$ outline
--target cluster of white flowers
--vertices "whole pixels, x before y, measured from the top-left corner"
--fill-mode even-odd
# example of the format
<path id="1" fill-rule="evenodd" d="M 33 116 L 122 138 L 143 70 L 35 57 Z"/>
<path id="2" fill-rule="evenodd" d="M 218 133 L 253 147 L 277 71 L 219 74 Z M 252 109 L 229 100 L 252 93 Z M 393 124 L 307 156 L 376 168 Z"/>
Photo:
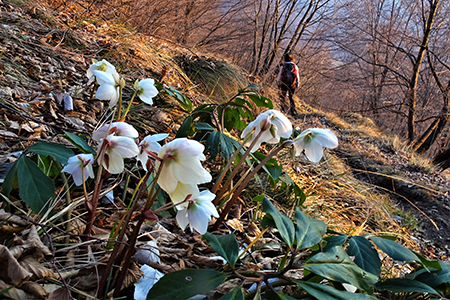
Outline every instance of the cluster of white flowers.
<path id="1" fill-rule="evenodd" d="M 262 143 L 277 144 L 280 140 L 280 138 L 289 138 L 292 133 L 292 125 L 288 118 L 280 112 L 276 110 L 269 110 L 262 113 L 252 122 L 246 127 L 242 133 L 241 137 L 244 138 L 251 134 L 251 138 L 247 143 L 247 145 L 251 144 L 261 132 L 261 135 L 252 148 L 251 152 L 257 151 Z M 323 148 L 328 148 L 332 149 L 338 146 L 338 140 L 335 134 L 329 129 L 311 128 L 303 131 L 294 139 L 293 143 L 296 156 L 299 156 L 304 150 L 306 156 L 310 161 L 315 163 L 319 162 L 323 155 Z"/>
<path id="2" fill-rule="evenodd" d="M 148 171 L 149 162 L 155 161 L 155 171 L 161 168 L 157 182 L 161 188 L 167 193 L 178 210 L 176 218 L 180 227 L 185 229 L 189 223 L 191 230 L 197 230 L 201 235 L 205 233 L 212 216 L 219 217 L 218 213 L 212 202 L 216 195 L 207 190 L 200 191 L 198 185 L 212 181 L 211 175 L 201 164 L 206 159 L 204 153 L 204 146 L 197 141 L 184 138 L 177 138 L 162 146 L 158 143 L 166 138 L 169 134 L 161 134 L 149 135 L 137 143 L 139 135 L 136 129 L 124 122 L 114 122 L 103 126 L 91 134 L 93 139 L 98 142 L 98 161 L 110 174 L 118 174 L 124 171 L 124 159 L 136 157 L 142 166 L 144 170 Z M 292 125 L 288 118 L 276 110 L 268 110 L 260 115 L 243 130 L 242 137 L 249 141 L 246 146 L 253 143 L 250 153 L 258 150 L 262 143 L 277 144 L 281 138 L 289 139 L 293 132 Z M 117 72 L 115 67 L 105 60 L 91 64 L 87 72 L 90 84 L 95 80 L 99 86 L 95 95 L 99 100 L 110 100 L 110 107 L 114 106 L 119 101 L 125 82 Z M 303 151 L 308 159 L 313 162 L 319 162 L 323 154 L 323 147 L 334 148 L 339 144 L 335 135 L 328 129 L 313 128 L 304 131 L 294 139 L 293 144 L 296 155 L 300 155 Z M 76 185 L 83 185 L 83 179 L 94 178 L 93 166 L 95 157 L 91 154 L 79 154 L 69 159 L 67 164 L 62 171 L 72 174 Z M 158 92 L 152 79 L 145 79 L 135 83 L 134 87 L 137 95 L 146 103 L 151 104 Z"/>
<path id="3" fill-rule="evenodd" d="M 208 191 L 199 191 L 198 184 L 210 182 L 212 178 L 209 172 L 203 168 L 201 161 L 206 159 L 203 153 L 205 147 L 196 141 L 180 137 L 162 146 L 158 142 L 167 138 L 169 134 L 160 134 L 150 135 L 144 138 L 137 145 L 136 140 L 140 136 L 134 127 L 124 122 L 115 122 L 102 126 L 92 134 L 92 139 L 98 142 L 98 153 L 102 153 L 97 159 L 110 174 L 118 174 L 124 171 L 124 159 L 136 157 L 146 172 L 149 158 L 155 159 L 155 166 L 157 170 L 162 163 L 161 172 L 157 182 L 163 190 L 167 192 L 178 210 L 177 221 L 183 229 L 190 223 L 191 230 L 195 229 L 202 234 L 206 232 L 211 216 L 218 217 L 217 210 L 211 202 L 216 196 Z M 91 84 L 95 79 L 99 86 L 94 97 L 100 100 L 109 100 L 110 107 L 115 106 L 120 98 L 120 91 L 124 86 L 125 82 L 117 72 L 115 67 L 106 60 L 102 60 L 91 65 L 86 74 Z M 76 186 L 83 184 L 83 179 L 94 178 L 93 168 L 94 158 L 92 154 L 79 154 L 69 159 L 67 164 L 62 171 L 72 174 Z M 134 84 L 137 96 L 147 104 L 153 104 L 152 98 L 156 96 L 158 92 L 152 79 L 144 79 Z"/>

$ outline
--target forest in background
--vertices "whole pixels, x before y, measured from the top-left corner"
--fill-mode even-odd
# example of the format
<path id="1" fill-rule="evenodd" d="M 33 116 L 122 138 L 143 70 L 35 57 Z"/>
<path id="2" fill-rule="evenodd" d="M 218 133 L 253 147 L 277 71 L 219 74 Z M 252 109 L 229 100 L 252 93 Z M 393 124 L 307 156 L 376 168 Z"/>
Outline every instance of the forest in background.
<path id="1" fill-rule="evenodd" d="M 420 153 L 426 153 L 445 168 L 450 164 L 444 160 L 448 157 L 450 144 L 448 122 L 450 79 L 449 73 L 450 3 L 442 0 L 244 0 L 227 1 L 185 0 L 170 2 L 163 0 L 108 0 L 87 2 L 63 0 L 53 0 L 51 5 L 61 11 L 77 5 L 87 17 L 95 13 L 103 19 L 114 20 L 137 28 L 140 32 L 164 38 L 189 48 L 194 53 L 210 53 L 232 62 L 245 70 L 263 85 L 273 84 L 284 53 L 293 53 L 301 72 L 300 87 L 296 94 L 302 101 L 322 109 L 340 114 L 347 111 L 357 112 L 373 119 L 378 126 L 407 139 L 414 150 Z"/>

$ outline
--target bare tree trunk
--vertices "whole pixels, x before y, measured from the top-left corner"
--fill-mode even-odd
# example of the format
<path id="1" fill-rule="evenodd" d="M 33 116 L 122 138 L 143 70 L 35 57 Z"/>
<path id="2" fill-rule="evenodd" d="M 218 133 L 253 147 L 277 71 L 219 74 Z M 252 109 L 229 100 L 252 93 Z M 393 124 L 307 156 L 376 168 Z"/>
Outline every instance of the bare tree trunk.
<path id="1" fill-rule="evenodd" d="M 414 61 L 413 70 L 411 78 L 409 82 L 409 87 L 407 93 L 407 99 L 409 108 L 408 113 L 408 139 L 410 143 L 414 140 L 415 136 L 415 120 L 416 116 L 417 94 L 417 87 L 418 79 L 424 56 L 426 50 L 428 46 L 430 36 L 435 19 L 438 6 L 440 0 L 428 0 L 430 4 L 428 18 L 427 20 L 426 18 L 424 10 L 421 17 L 426 21 L 424 31 L 424 35 L 420 47 L 419 51 Z M 422 0 L 422 11 L 424 8 L 423 0 Z"/>

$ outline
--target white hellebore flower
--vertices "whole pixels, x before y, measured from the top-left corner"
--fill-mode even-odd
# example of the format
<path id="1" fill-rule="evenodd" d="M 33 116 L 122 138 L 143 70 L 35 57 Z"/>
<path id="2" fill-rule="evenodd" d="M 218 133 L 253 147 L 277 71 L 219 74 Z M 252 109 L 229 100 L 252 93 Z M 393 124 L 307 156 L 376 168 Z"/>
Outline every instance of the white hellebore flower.
<path id="1" fill-rule="evenodd" d="M 252 137 L 250 141 L 245 144 L 248 145 L 255 139 L 262 130 L 264 131 L 251 150 L 251 152 L 257 151 L 262 143 L 264 142 L 272 144 L 278 143 L 281 137 L 285 138 L 289 138 L 292 133 L 292 125 L 288 118 L 280 112 L 276 110 L 269 110 L 262 113 L 253 121 L 246 127 L 242 133 L 241 138 L 245 138 L 247 135 L 252 134 Z"/>
<path id="2" fill-rule="evenodd" d="M 120 90 L 121 81 L 120 76 L 116 73 L 110 73 L 102 71 L 93 70 L 93 74 L 97 77 L 97 81 L 100 85 L 96 92 L 95 97 L 100 100 L 110 100 L 109 107 L 113 107 L 117 102 L 120 96 L 119 90 Z"/>
<path id="3" fill-rule="evenodd" d="M 184 209 L 188 207 L 188 202 L 184 202 L 189 195 L 189 199 L 196 199 L 200 196 L 200 192 L 198 187 L 197 184 L 185 184 L 179 181 L 174 191 L 169 195 L 174 205 L 178 205 L 177 208 L 179 210 Z"/>
<path id="4" fill-rule="evenodd" d="M 173 193 L 177 186 L 178 182 L 186 184 L 199 184 L 209 182 L 213 179 L 212 178 L 209 172 L 202 167 L 201 162 L 206 159 L 205 155 L 203 154 L 204 146 L 198 142 L 193 140 L 189 140 L 185 138 L 177 138 L 161 147 L 158 154 L 161 159 L 165 160 L 158 181 L 159 186 L 170 195 Z M 161 162 L 158 159 L 155 164 L 155 166 L 158 170 Z"/>
<path id="5" fill-rule="evenodd" d="M 169 135 L 167 134 L 156 134 L 154 135 L 150 135 L 144 138 L 139 144 L 140 152 L 137 157 L 137 160 L 140 161 L 145 171 L 148 171 L 146 166 L 150 151 L 151 152 L 153 152 L 157 154 L 161 148 L 161 145 L 157 142 L 164 139 Z"/>
<path id="6" fill-rule="evenodd" d="M 74 156 L 73 156 L 68 159 L 68 164 L 61 171 L 72 174 L 73 179 L 76 185 L 79 186 L 83 184 L 83 171 L 84 173 L 84 178 L 86 181 L 89 177 L 94 179 L 94 174 L 92 166 L 94 162 L 94 158 L 92 154 L 79 154 Z"/>
<path id="7" fill-rule="evenodd" d="M 87 76 L 89 79 L 88 85 L 89 84 L 95 79 L 95 76 L 93 72 L 95 70 L 102 71 L 113 74 L 117 74 L 117 72 L 114 66 L 110 63 L 104 59 L 100 61 L 96 61 L 92 64 L 90 66 L 86 73 Z M 100 78 L 100 82 L 99 80 L 98 82 L 100 85 L 102 81 Z"/>
<path id="8" fill-rule="evenodd" d="M 106 145 L 105 153 L 102 162 L 103 167 L 111 174 L 116 174 L 121 173 L 124 169 L 124 164 L 123 159 L 137 156 L 139 153 L 139 149 L 134 140 L 128 137 L 120 136 L 116 136 L 113 134 L 109 134 L 103 141 Z"/>
<path id="9" fill-rule="evenodd" d="M 92 138 L 96 141 L 101 141 L 109 135 L 114 133 L 114 135 L 118 136 L 122 136 L 132 138 L 137 138 L 139 135 L 138 131 L 131 125 L 128 124 L 124 122 L 112 122 L 114 123 L 104 125 L 94 132 L 93 131 Z"/>
<path id="10" fill-rule="evenodd" d="M 207 190 L 200 192 L 200 194 L 197 198 L 193 198 L 189 199 L 189 204 L 187 209 L 183 209 L 178 211 L 176 218 L 179 225 L 184 230 L 189 223 L 191 231 L 196 230 L 202 235 L 206 233 L 207 231 L 208 224 L 211 220 L 211 216 L 217 217 L 218 219 L 219 215 L 215 207 L 211 201 L 215 198 L 215 194 L 214 194 Z"/>
<path id="11" fill-rule="evenodd" d="M 152 105 L 153 103 L 152 97 L 153 98 L 158 94 L 158 90 L 156 88 L 154 84 L 154 80 L 152 79 L 144 79 L 140 81 L 139 82 L 137 88 L 137 94 L 143 102 L 148 103 L 146 104 Z"/>
<path id="12" fill-rule="evenodd" d="M 294 147 L 296 155 L 297 156 L 301 154 L 304 149 L 305 151 L 305 155 L 310 161 L 315 163 L 319 162 L 323 155 L 323 147 L 332 149 L 338 146 L 338 140 L 335 134 L 329 129 L 312 128 L 304 130 L 294 141 Z"/>

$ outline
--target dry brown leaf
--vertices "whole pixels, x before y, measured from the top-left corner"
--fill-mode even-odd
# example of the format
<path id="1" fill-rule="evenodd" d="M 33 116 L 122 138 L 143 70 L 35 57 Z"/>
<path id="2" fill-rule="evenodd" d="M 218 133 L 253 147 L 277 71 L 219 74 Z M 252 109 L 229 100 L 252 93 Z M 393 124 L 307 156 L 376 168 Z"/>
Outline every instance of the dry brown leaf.
<path id="1" fill-rule="evenodd" d="M 259 236 L 261 233 L 261 232 L 257 226 L 252 222 L 248 224 L 246 232 L 251 235 L 255 236 Z"/>
<path id="2" fill-rule="evenodd" d="M 12 256 L 7 247 L 0 245 L 0 270 L 3 270 L 0 273 L 0 279 L 4 281 L 9 284 L 14 284 L 12 285 L 20 286 L 21 284 L 32 276 L 32 274 L 22 267 L 13 256 Z"/>
<path id="3" fill-rule="evenodd" d="M 240 232 L 244 232 L 244 228 L 242 224 L 239 220 L 240 219 L 234 218 L 236 219 L 231 219 L 226 222 L 226 224 L 233 228 L 233 229 L 238 231 Z"/>
<path id="4" fill-rule="evenodd" d="M 26 292 L 35 296 L 41 299 L 45 299 L 46 298 L 48 294 L 43 287 L 39 284 L 35 282 L 31 281 L 26 281 L 28 282 L 24 282 L 21 286 L 21 290 L 22 289 Z"/>
<path id="5" fill-rule="evenodd" d="M 0 221 L 4 221 L 7 220 L 8 222 L 16 224 L 22 226 L 28 226 L 28 222 L 16 215 L 11 215 L 13 214 L 7 213 L 4 209 L 0 209 Z"/>
<path id="6" fill-rule="evenodd" d="M 64 287 L 60 287 L 57 289 L 48 295 L 50 296 L 49 297 L 48 300 L 69 300 L 73 299 L 71 295 L 69 290 L 68 290 Z"/>
<path id="7" fill-rule="evenodd" d="M 53 256 L 51 251 L 49 250 L 47 246 L 43 244 L 37 232 L 36 226 L 32 225 L 28 234 L 27 239 L 24 239 L 20 237 L 16 239 L 16 242 L 22 246 L 24 250 L 28 249 L 32 249 L 33 251 L 33 255 L 37 258 L 39 259 L 45 257 Z M 19 256 L 14 256 L 17 257 Z"/>
<path id="8" fill-rule="evenodd" d="M 7 284 L 2 280 L 0 280 L 0 289 L 1 291 L 8 290 L 2 294 L 3 297 L 6 297 L 12 299 L 32 299 L 35 298 L 28 294 L 24 291 L 15 287 L 13 287 L 11 288 L 11 285 Z M 9 290 L 6 289 L 10 288 Z"/>
<path id="9" fill-rule="evenodd" d="M 38 262 L 34 256 L 30 255 L 27 256 L 20 260 L 20 265 L 25 269 L 35 275 L 38 279 L 47 278 L 56 278 L 55 274 L 52 270 L 45 267 L 40 263 Z"/>
<path id="10" fill-rule="evenodd" d="M 131 285 L 135 283 L 143 276 L 144 272 L 134 263 L 133 262 L 128 270 L 128 272 L 124 279 L 123 286 L 123 288 L 129 287 Z"/>
<path id="11" fill-rule="evenodd" d="M 201 256 L 194 254 L 189 256 L 189 259 L 193 261 L 198 265 L 211 267 L 215 268 L 218 267 L 223 266 L 223 261 L 220 259 L 212 259 L 208 257 Z"/>

